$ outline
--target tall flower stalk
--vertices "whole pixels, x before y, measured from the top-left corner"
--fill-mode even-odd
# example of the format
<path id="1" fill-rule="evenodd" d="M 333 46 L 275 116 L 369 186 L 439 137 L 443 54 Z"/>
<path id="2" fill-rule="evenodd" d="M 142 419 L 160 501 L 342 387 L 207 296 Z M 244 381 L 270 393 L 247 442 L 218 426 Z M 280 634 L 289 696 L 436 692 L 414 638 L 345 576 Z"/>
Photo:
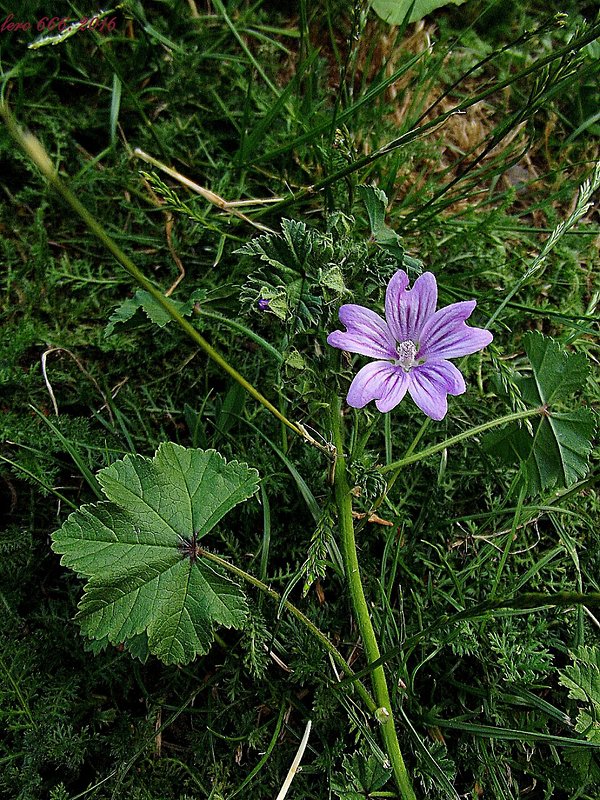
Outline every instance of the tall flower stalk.
<path id="1" fill-rule="evenodd" d="M 427 416 L 436 420 L 442 420 L 448 411 L 447 396 L 464 394 L 466 387 L 461 372 L 448 360 L 476 352 L 492 342 L 492 334 L 487 330 L 466 326 L 465 321 L 475 309 L 475 301 L 456 303 L 436 311 L 437 299 L 437 284 L 434 274 L 427 272 L 421 275 L 410 289 L 407 272 L 400 270 L 395 273 L 387 287 L 385 301 L 385 319 L 370 308 L 348 303 L 340 308 L 339 317 L 346 330 L 330 333 L 327 342 L 335 348 L 377 359 L 361 369 L 352 382 L 346 399 L 350 407 L 361 408 L 374 399 L 379 412 L 389 412 L 399 404 L 407 393 Z M 397 786 L 403 800 L 415 800 L 415 794 L 401 752 L 386 678 L 361 579 L 352 512 L 352 497 L 346 476 L 346 464 L 339 397 L 335 396 L 331 403 L 331 424 L 337 456 L 334 478 L 335 494 L 339 517 L 340 536 L 348 589 L 369 665 L 374 665 L 371 674 L 377 708 L 376 715 Z M 396 472 L 389 481 L 388 489 L 396 478 Z M 402 467 L 404 461 L 390 467 Z"/>
<path id="2" fill-rule="evenodd" d="M 334 476 L 334 489 L 339 518 L 340 538 L 348 589 L 353 610 L 356 618 L 368 663 L 372 664 L 380 659 L 380 650 L 365 596 L 359 566 L 352 513 L 352 497 L 346 475 L 346 459 L 344 455 L 344 441 L 342 425 L 340 399 L 334 394 L 331 403 L 331 424 L 337 455 Z M 387 754 L 389 758 L 396 784 L 403 800 L 417 800 L 401 752 L 384 667 L 380 665 L 373 669 L 371 677 L 377 708 L 375 715 L 381 727 L 381 732 Z"/>

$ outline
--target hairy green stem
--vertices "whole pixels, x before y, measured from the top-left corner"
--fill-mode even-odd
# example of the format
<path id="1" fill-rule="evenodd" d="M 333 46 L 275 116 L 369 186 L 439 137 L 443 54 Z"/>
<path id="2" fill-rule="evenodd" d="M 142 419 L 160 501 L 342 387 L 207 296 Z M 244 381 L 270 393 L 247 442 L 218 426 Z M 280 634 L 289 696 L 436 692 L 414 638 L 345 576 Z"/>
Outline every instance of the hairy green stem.
<path id="1" fill-rule="evenodd" d="M 341 405 L 338 397 L 334 396 L 331 403 L 331 424 L 337 455 L 334 477 L 335 496 L 338 509 L 341 543 L 349 592 L 369 665 L 380 660 L 380 651 L 370 615 L 361 579 L 354 530 L 352 511 L 352 498 L 346 475 L 346 459 L 343 453 L 344 446 L 341 415 Z M 400 749 L 387 682 L 383 666 L 377 666 L 370 673 L 377 706 L 376 717 L 381 726 L 382 736 L 400 795 L 405 800 L 417 800 Z"/>
<path id="2" fill-rule="evenodd" d="M 546 409 L 540 408 L 535 408 L 513 413 L 487 422 L 449 438 L 437 444 L 418 452 L 407 455 L 401 459 L 379 469 L 382 473 L 393 472 L 394 476 L 390 481 L 390 484 L 397 476 L 398 471 L 403 467 L 421 460 L 444 450 L 445 449 L 466 439 L 484 432 L 492 428 L 508 423 L 534 416 L 543 414 Z"/>
<path id="3" fill-rule="evenodd" d="M 345 684 L 351 682 L 356 688 L 357 692 L 371 713 L 376 712 L 377 706 L 370 694 L 360 681 L 354 681 L 354 672 L 338 650 L 321 630 L 302 612 L 287 600 L 283 600 L 283 606 L 302 623 L 330 654 L 346 676 Z M 243 580 L 249 583 L 275 600 L 280 604 L 282 599 L 280 594 L 255 577 L 233 564 L 211 552 L 200 549 L 199 556 L 213 562 Z"/>
<path id="4" fill-rule="evenodd" d="M 393 472 L 388 479 L 385 489 L 373 503 L 371 507 L 371 513 L 375 512 L 382 504 L 398 478 L 404 467 L 442 451 L 451 446 L 461 441 L 500 425 L 544 413 L 544 408 L 536 408 L 513 413 L 482 424 L 416 453 L 413 453 L 414 449 L 427 429 L 431 421 L 429 417 L 425 420 L 403 458 L 385 466 L 380 467 L 380 473 Z M 364 519 L 359 528 L 364 527 L 365 521 Z"/>
<path id="5" fill-rule="evenodd" d="M 302 437 L 306 438 L 300 428 L 286 417 L 215 350 L 178 311 L 167 297 L 149 281 L 134 263 L 121 249 L 60 178 L 48 155 L 37 138 L 21 129 L 5 103 L 0 102 L 0 111 L 11 136 L 36 165 L 48 181 L 81 218 L 93 234 L 100 240 L 116 259 L 141 287 L 149 293 L 181 328 L 213 361 L 236 381 L 257 401 L 286 426 Z"/>

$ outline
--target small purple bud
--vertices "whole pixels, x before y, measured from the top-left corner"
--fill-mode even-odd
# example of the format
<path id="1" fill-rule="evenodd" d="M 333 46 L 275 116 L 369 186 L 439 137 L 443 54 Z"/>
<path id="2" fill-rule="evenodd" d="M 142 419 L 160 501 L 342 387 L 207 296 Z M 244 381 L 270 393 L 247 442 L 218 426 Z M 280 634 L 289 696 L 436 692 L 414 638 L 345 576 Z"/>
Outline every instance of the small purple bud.
<path id="1" fill-rule="evenodd" d="M 270 300 L 265 298 L 259 298 L 257 303 L 259 311 L 265 311 L 269 308 Z"/>

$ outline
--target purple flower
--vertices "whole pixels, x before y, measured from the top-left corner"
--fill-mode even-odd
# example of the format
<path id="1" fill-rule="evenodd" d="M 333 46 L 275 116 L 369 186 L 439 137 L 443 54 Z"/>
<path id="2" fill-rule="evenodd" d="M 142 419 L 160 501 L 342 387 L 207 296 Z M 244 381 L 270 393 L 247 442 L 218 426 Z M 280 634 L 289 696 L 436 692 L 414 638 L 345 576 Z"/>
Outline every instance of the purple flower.
<path id="1" fill-rule="evenodd" d="M 264 311 L 268 310 L 270 302 L 270 300 L 266 298 L 260 298 L 258 299 L 257 304 L 258 308 L 260 311 Z"/>
<path id="2" fill-rule="evenodd" d="M 418 277 L 412 288 L 408 290 L 409 278 L 403 270 L 395 272 L 386 290 L 385 319 L 366 307 L 348 303 L 340 307 L 339 318 L 347 330 L 332 332 L 326 340 L 333 347 L 377 359 L 363 367 L 350 384 L 347 401 L 351 407 L 361 408 L 374 399 L 379 412 L 388 412 L 400 403 L 407 391 L 420 409 L 431 418 L 441 421 L 447 413 L 447 394 L 459 395 L 467 391 L 462 374 L 448 359 L 472 354 L 488 345 L 494 339 L 490 331 L 466 326 L 465 322 L 476 306 L 476 300 L 455 303 L 436 311 L 437 287 L 435 276 L 428 271 Z"/>

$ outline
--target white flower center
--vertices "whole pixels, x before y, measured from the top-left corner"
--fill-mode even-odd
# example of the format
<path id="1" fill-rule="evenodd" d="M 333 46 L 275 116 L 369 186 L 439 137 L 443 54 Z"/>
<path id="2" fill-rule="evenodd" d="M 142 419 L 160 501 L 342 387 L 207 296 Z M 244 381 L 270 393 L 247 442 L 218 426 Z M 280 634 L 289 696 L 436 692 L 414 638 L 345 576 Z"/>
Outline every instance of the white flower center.
<path id="1" fill-rule="evenodd" d="M 401 366 L 405 372 L 409 372 L 412 367 L 416 364 L 415 360 L 418 350 L 417 345 L 411 340 L 407 340 L 397 344 L 396 346 L 397 360 L 393 363 L 397 366 Z"/>

